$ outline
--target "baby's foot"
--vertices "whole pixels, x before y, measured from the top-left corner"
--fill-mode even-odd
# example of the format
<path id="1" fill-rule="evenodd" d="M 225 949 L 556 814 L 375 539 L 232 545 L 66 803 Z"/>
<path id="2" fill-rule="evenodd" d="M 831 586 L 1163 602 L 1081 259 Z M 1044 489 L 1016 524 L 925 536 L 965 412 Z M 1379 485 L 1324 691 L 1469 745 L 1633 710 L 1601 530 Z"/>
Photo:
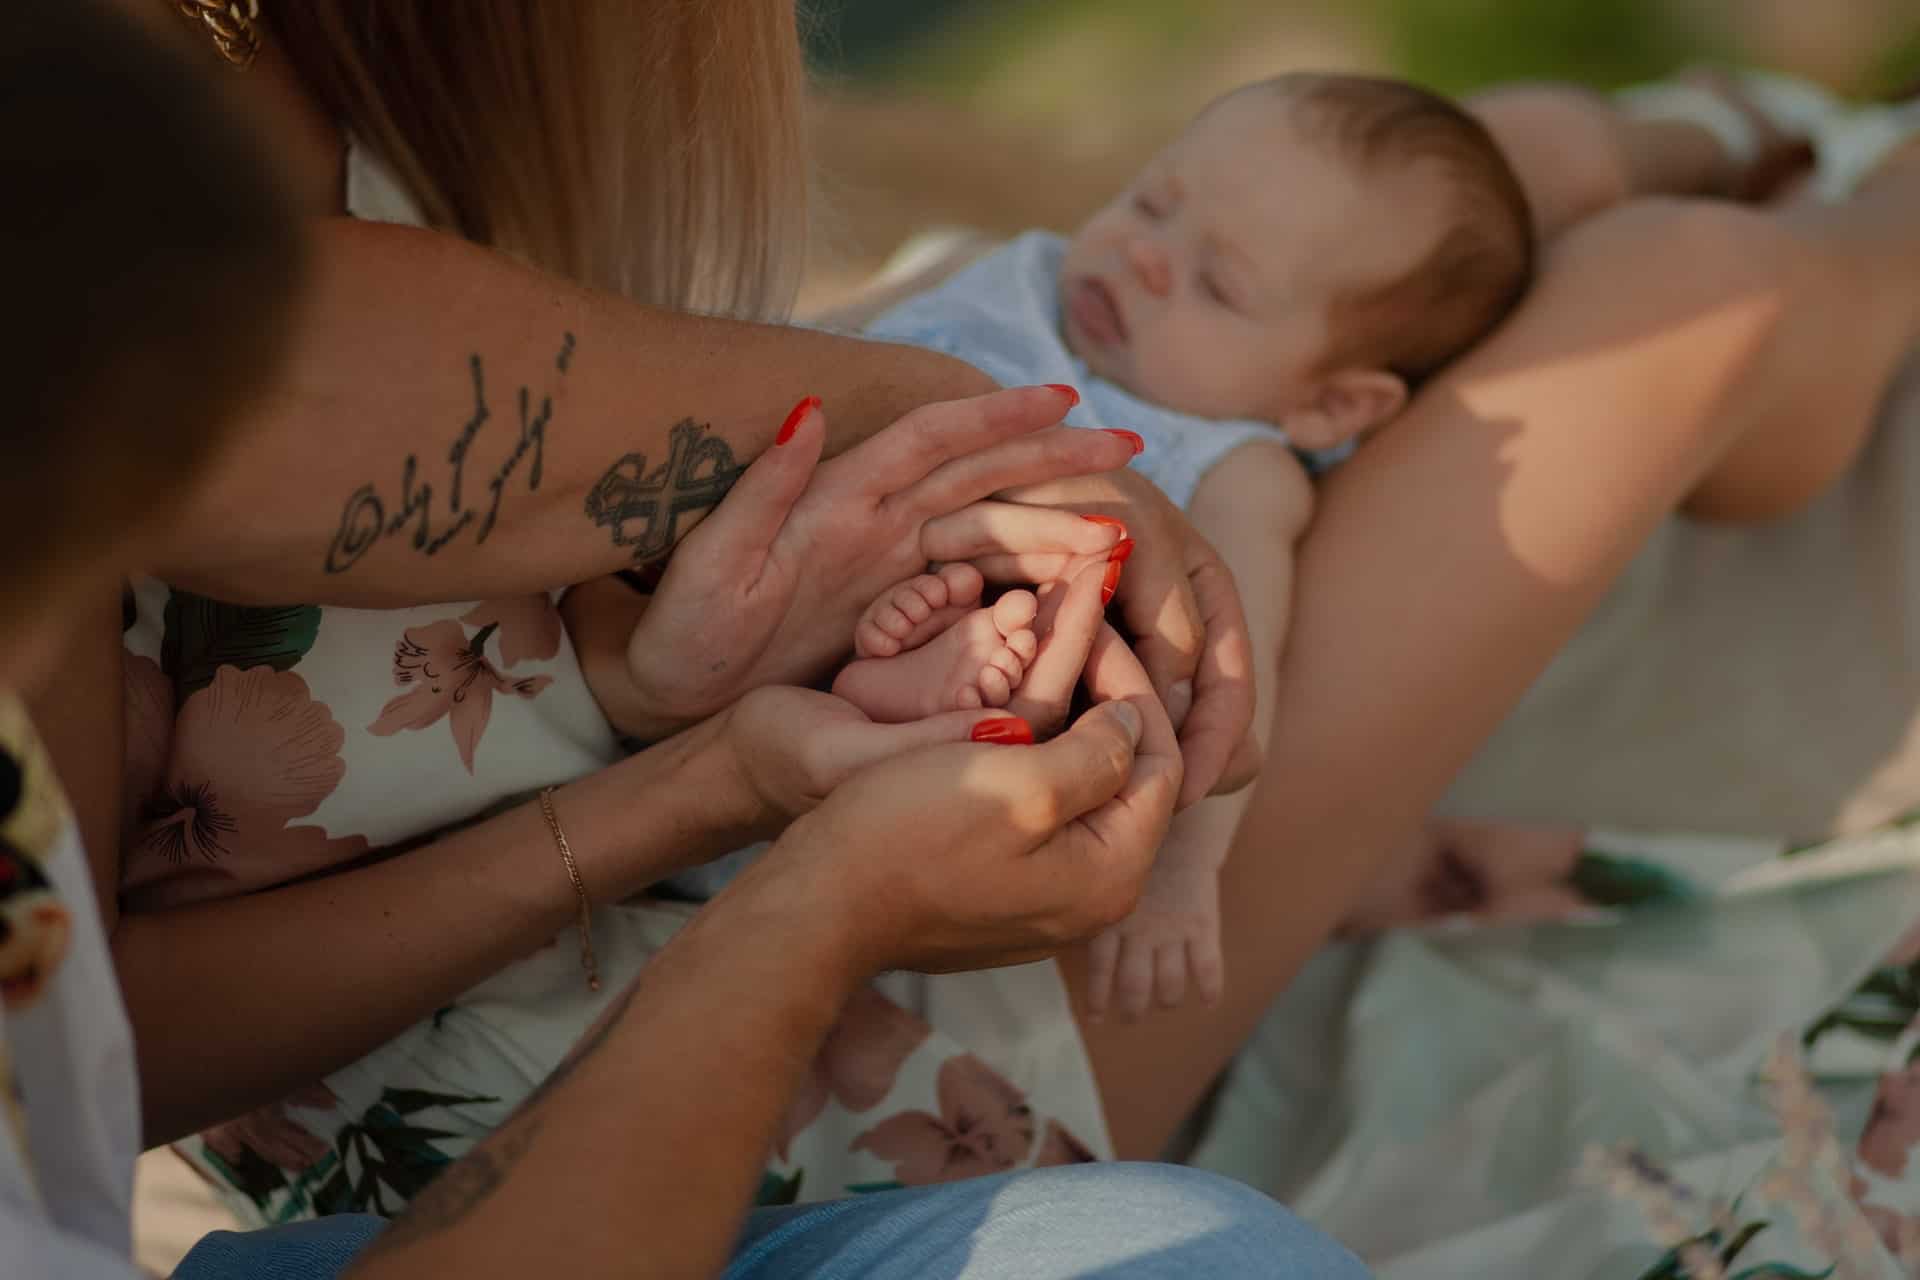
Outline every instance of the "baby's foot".
<path id="1" fill-rule="evenodd" d="M 856 625 L 854 639 L 856 656 L 860 658 L 890 658 L 918 647 L 946 631 L 978 605 L 985 585 L 981 573 L 968 563 L 946 564 L 934 573 L 920 575 L 896 586 L 871 603 Z"/>
<path id="2" fill-rule="evenodd" d="M 1008 591 L 992 607 L 969 610 L 943 632 L 900 656 L 865 658 L 848 664 L 834 681 L 833 692 L 858 707 L 877 722 L 902 723 L 953 710 L 1005 706 L 1037 652 L 1037 639 L 1032 629 L 1038 603 L 1031 591 Z M 912 629 L 916 635 L 933 624 L 933 613 Z"/>

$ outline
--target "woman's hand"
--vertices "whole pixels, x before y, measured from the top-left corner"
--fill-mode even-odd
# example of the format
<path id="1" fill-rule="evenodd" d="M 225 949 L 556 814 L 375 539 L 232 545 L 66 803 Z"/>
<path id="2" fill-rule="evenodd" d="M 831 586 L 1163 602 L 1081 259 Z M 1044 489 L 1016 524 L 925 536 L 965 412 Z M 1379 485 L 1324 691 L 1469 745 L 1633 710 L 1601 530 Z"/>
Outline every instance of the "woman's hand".
<path id="1" fill-rule="evenodd" d="M 828 693 L 786 686 L 767 686 L 752 691 L 721 714 L 719 740 L 745 797 L 755 810 L 754 835 L 771 839 L 792 820 L 814 809 L 835 789 L 860 770 L 924 747 L 968 742 L 976 733 L 984 740 L 1031 742 L 1031 727 L 1004 711 L 991 708 L 949 712 L 917 721 L 898 724 L 877 724 L 851 703 Z"/>
<path id="2" fill-rule="evenodd" d="M 1035 746 L 950 745 L 912 752 L 856 774 L 787 831 L 769 856 L 745 874 L 715 902 L 763 901 L 813 920 L 847 940 L 848 977 L 856 980 L 891 967 L 934 972 L 988 967 L 1042 958 L 1095 933 L 1130 912 L 1171 816 L 1181 777 L 1177 743 L 1157 699 L 1146 693 L 1101 704 L 1051 742 Z"/>
<path id="3" fill-rule="evenodd" d="M 1118 531 L 1065 511 L 981 500 L 1009 486 L 1120 467 L 1132 453 L 1126 441 L 1109 433 L 1055 426 L 1074 401 L 1068 390 L 1032 386 L 923 408 L 836 459 L 819 464 L 825 423 L 818 405 L 799 409 L 784 440 L 758 458 L 719 507 L 681 543 L 628 647 L 628 673 L 655 722 L 638 736 L 658 736 L 715 712 L 761 684 L 811 684 L 850 650 L 854 623 L 877 594 L 933 562 L 993 556 L 1011 566 L 1058 563 L 1064 558 L 1104 554 L 1119 539 Z"/>
<path id="4" fill-rule="evenodd" d="M 1244 612 L 1230 572 L 1214 548 L 1152 483 L 1133 471 L 1117 471 L 1032 486 L 1004 495 L 1020 502 L 1099 515 L 1122 524 L 1132 549 L 1121 572 L 1106 571 L 1132 644 L 1179 734 L 1186 772 L 1179 806 L 1244 787 L 1258 771 L 1261 757 L 1250 733 L 1254 707 L 1253 657 Z M 1099 556 L 1014 557 L 989 555 L 974 561 L 991 580 L 1010 582 L 1078 578 Z M 1026 678 L 1014 708 L 1040 726 L 1062 717 L 1073 687 L 1038 669 Z"/>

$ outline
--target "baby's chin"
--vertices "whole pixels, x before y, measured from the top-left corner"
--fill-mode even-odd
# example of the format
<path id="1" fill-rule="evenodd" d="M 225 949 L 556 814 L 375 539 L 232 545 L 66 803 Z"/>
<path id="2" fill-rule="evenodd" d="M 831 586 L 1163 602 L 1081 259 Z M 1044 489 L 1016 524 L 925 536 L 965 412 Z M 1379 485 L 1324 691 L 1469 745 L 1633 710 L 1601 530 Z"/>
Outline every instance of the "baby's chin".
<path id="1" fill-rule="evenodd" d="M 1062 319 L 1061 334 L 1070 352 L 1087 366 L 1090 373 L 1138 398 L 1154 403 L 1161 403 L 1136 375 L 1124 352 L 1094 342 L 1077 333 L 1075 326 Z"/>

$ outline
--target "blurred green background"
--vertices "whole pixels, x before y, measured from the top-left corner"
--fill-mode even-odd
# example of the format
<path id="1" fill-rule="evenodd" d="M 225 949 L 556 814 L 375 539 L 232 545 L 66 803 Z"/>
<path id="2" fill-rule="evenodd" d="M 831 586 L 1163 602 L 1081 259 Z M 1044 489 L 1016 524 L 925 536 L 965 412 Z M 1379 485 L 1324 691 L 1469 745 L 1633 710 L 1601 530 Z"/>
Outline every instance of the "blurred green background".
<path id="1" fill-rule="evenodd" d="M 1692 60 L 1753 62 L 1800 71 L 1852 92 L 1888 92 L 1920 74 L 1920 6 L 1909 0 L 1354 0 L 975 0 L 815 0 L 810 9 L 816 62 L 837 73 L 872 82 L 906 83 L 962 97 L 997 84 L 1007 60 L 1087 42 L 1137 68 L 1222 54 L 1250 36 L 1283 42 L 1290 29 L 1315 45 L 1336 34 L 1347 38 L 1353 60 L 1383 66 L 1450 92 L 1521 76 L 1567 78 L 1603 87 L 1655 75 Z M 1064 101 L 1084 89 L 1075 74 L 1050 78 Z"/>
<path id="2" fill-rule="evenodd" d="M 1689 64 L 1756 65 L 1792 71 L 1862 98 L 1892 93 L 1920 82 L 1920 0 L 1305 0 L 802 0 L 819 85 L 815 130 L 826 216 L 810 289 L 817 300 L 871 270 L 904 235 L 931 224 L 959 224 L 997 231 L 1076 222 L 1206 101 L 1237 84 L 1292 68 L 1370 70 L 1402 75 L 1451 93 L 1513 79 L 1567 79 L 1602 88 L 1659 76 Z"/>

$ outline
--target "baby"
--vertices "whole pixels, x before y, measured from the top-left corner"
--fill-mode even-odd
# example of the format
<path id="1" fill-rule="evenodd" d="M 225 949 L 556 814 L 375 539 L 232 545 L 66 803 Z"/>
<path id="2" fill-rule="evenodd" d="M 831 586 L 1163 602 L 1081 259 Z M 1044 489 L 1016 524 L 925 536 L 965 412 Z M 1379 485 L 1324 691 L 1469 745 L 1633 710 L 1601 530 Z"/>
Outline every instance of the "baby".
<path id="1" fill-rule="evenodd" d="M 1134 429 L 1146 444 L 1134 464 L 1192 516 L 1233 569 L 1253 629 L 1261 731 L 1269 721 L 1270 685 L 1286 636 L 1293 548 L 1312 512 L 1310 473 L 1331 466 L 1403 407 L 1412 389 L 1494 329 L 1527 290 L 1534 264 L 1530 212 L 1520 185 L 1488 131 L 1456 105 L 1407 83 L 1355 76 L 1301 73 L 1252 84 L 1215 101 L 1069 240 L 1032 232 L 878 319 L 871 336 L 940 347 L 1005 382 L 1067 382 L 1084 398 L 1069 423 Z M 1208 1000 L 1222 990 L 1217 880 L 1245 798 L 1207 801 L 1176 819 L 1136 912 L 1093 946 L 1090 996 L 1097 1010 L 1115 993 L 1124 1012 L 1183 1001 L 1190 983 Z M 835 690 L 865 707 L 918 655 L 896 657 L 865 628 Z M 998 697 L 1006 664 L 996 655 L 980 693 Z M 1006 638 L 1016 657 L 1031 640 L 1016 630 Z M 1024 601 L 997 622 L 1014 624 L 1029 611 Z"/>
<path id="2" fill-rule="evenodd" d="M 870 336 L 945 349 L 1007 384 L 1068 383 L 1083 394 L 1068 423 L 1136 430 L 1145 446 L 1134 464 L 1195 518 L 1233 568 L 1252 621 L 1261 678 L 1273 672 L 1285 636 L 1292 549 L 1312 510 L 1308 470 L 1330 466 L 1401 409 L 1411 389 L 1495 327 L 1526 290 L 1534 262 L 1528 207 L 1518 183 L 1486 129 L 1452 103 L 1408 84 L 1350 75 L 1288 75 L 1234 91 L 1210 106 L 1072 239 L 1030 232 L 879 318 Z M 900 722 L 955 709 L 1005 705 L 1037 651 L 1035 595 L 1013 590 L 984 606 L 979 572 L 951 564 L 897 586 L 871 605 L 852 637 L 855 654 L 832 688 L 875 719 Z M 1189 976 L 1209 999 L 1221 989 L 1216 882 L 1241 806 L 1231 800 L 1207 802 L 1177 819 L 1137 911 L 1093 948 L 1096 1006 L 1117 982 L 1126 1009 L 1183 1000 Z"/>

